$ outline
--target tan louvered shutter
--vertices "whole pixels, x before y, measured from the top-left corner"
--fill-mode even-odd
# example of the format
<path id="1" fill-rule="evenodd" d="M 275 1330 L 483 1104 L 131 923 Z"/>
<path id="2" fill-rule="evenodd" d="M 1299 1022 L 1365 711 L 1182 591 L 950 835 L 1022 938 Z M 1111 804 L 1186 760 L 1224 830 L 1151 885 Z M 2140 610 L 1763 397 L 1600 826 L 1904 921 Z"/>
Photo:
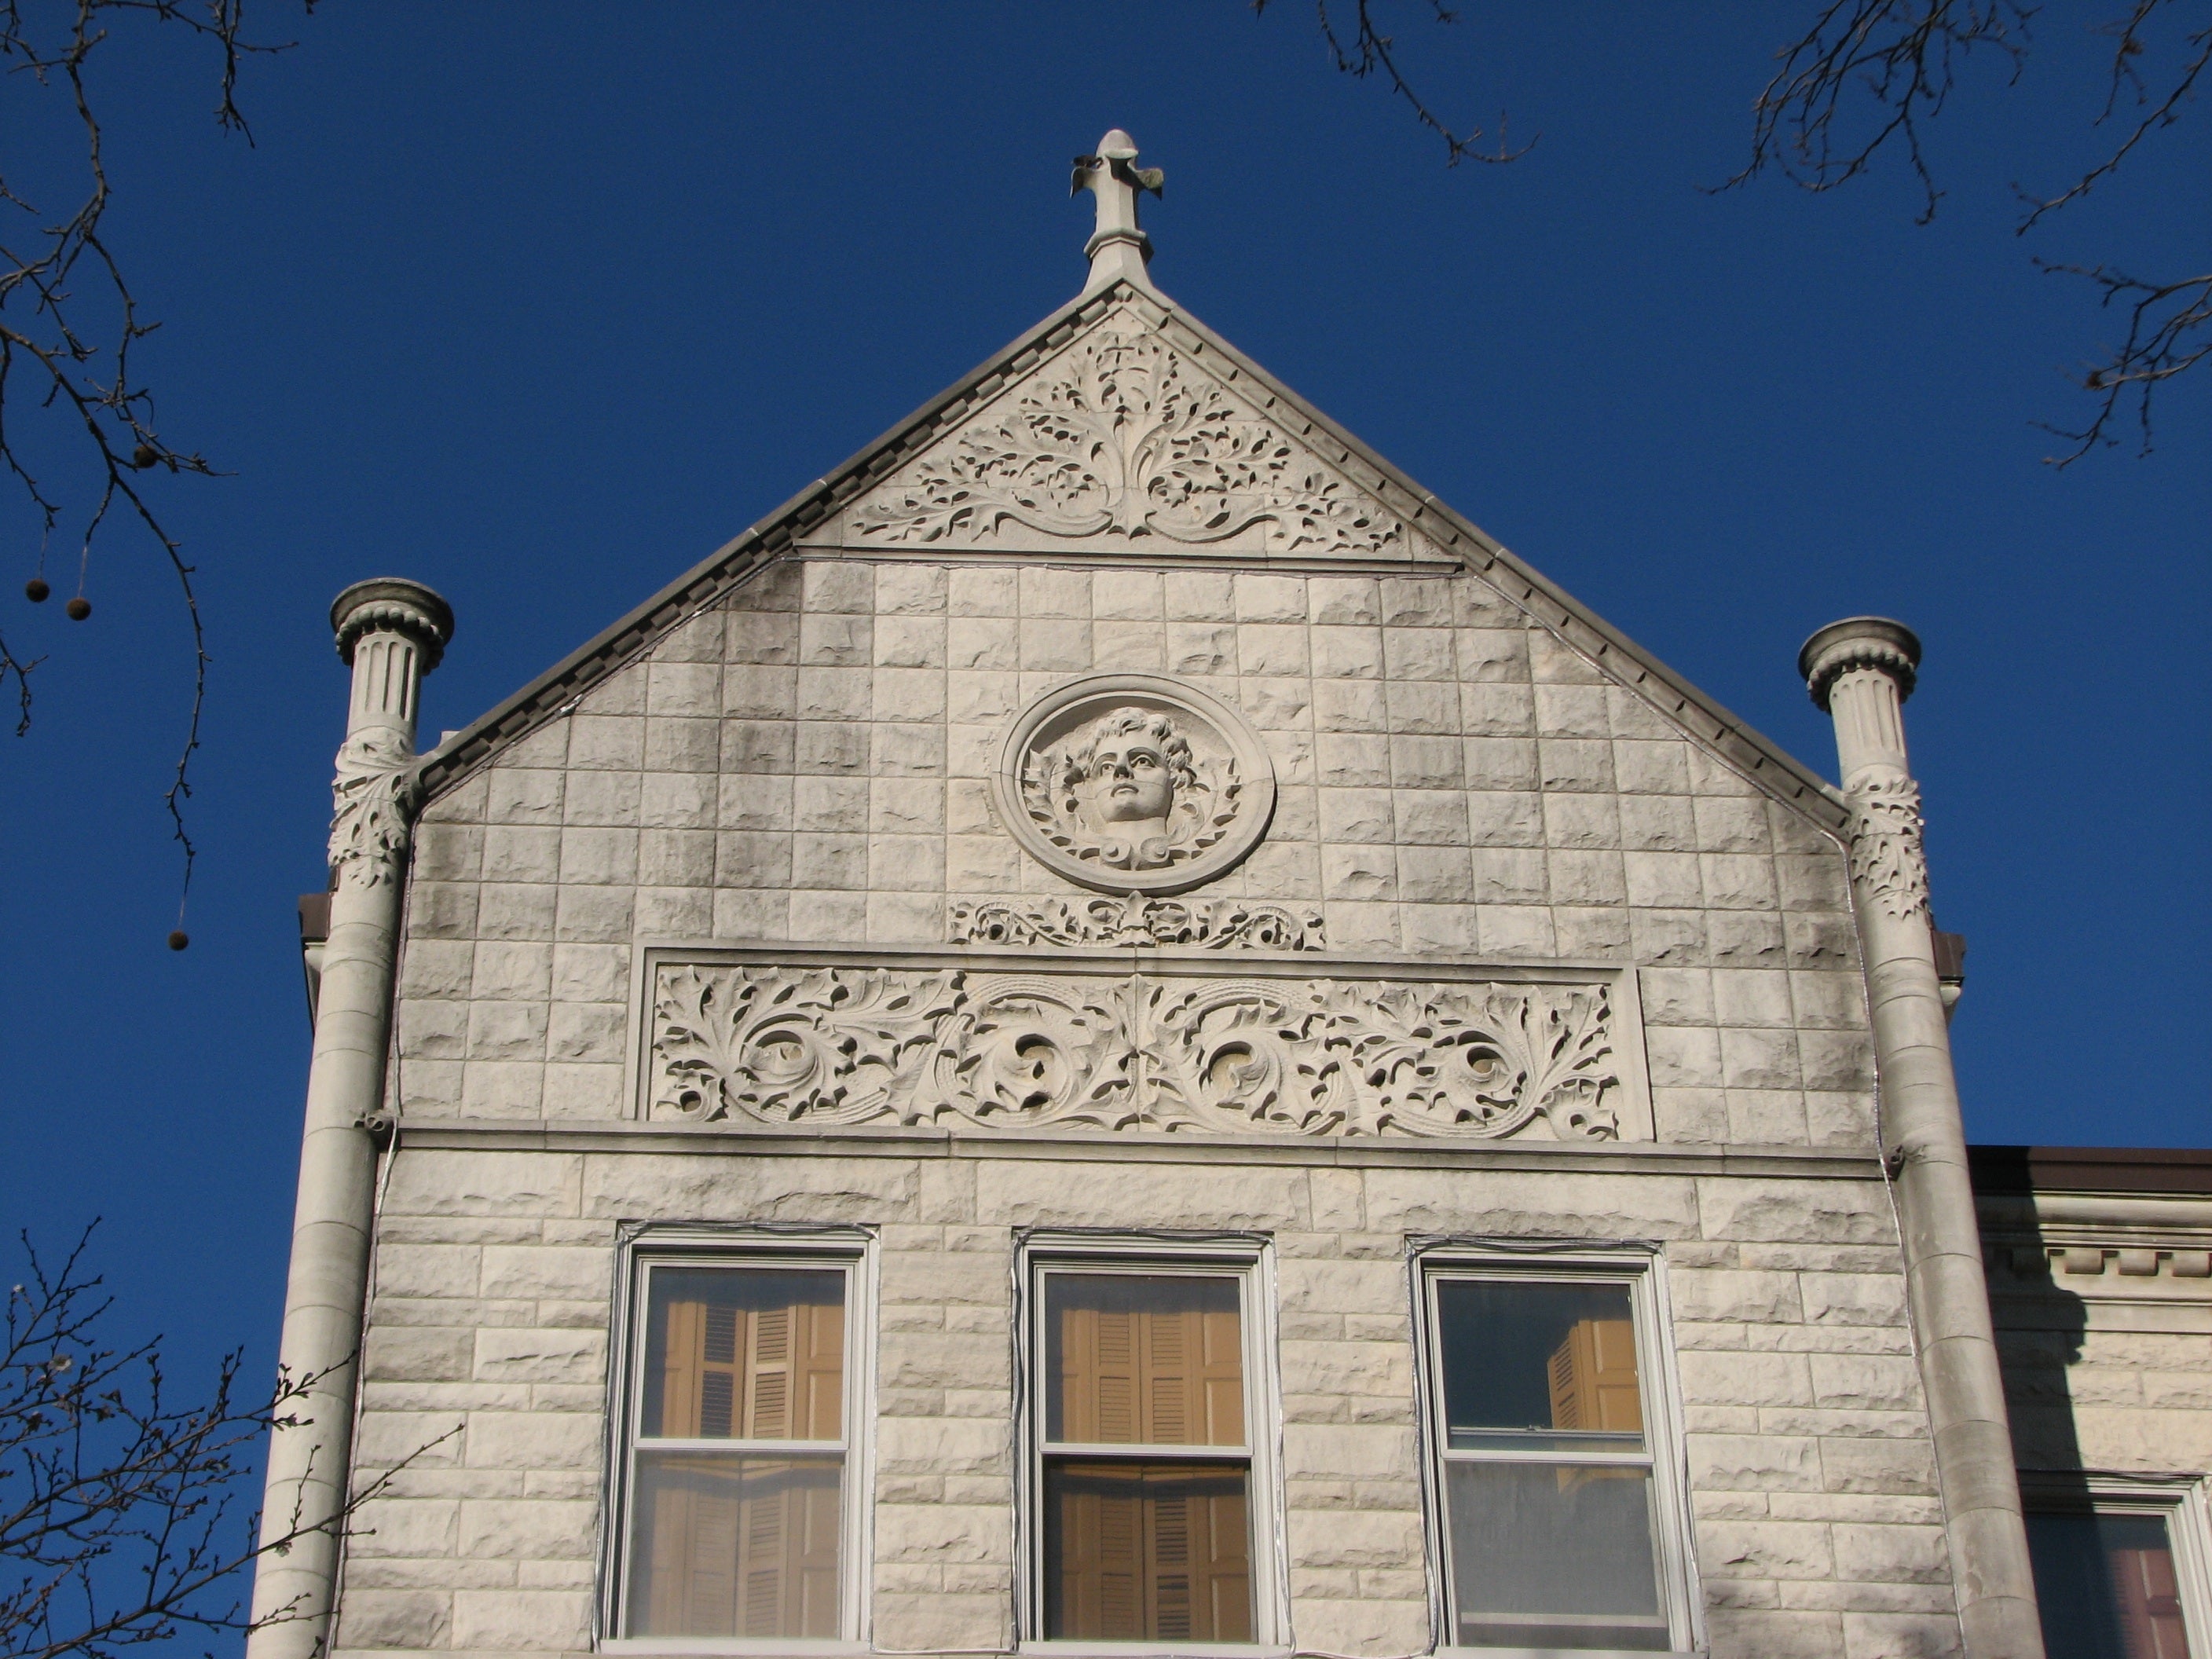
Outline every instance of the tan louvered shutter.
<path id="1" fill-rule="evenodd" d="M 744 1457 L 744 1497 L 732 1486 L 741 1463 L 727 1456 L 685 1465 L 693 1477 L 660 1491 L 653 1512 L 652 1630 L 661 1634 L 836 1638 L 839 1629 L 840 1488 L 835 1478 L 824 1482 L 818 1459 L 799 1463 Z M 690 1300 L 667 1305 L 660 1433 L 666 1437 L 840 1440 L 842 1433 L 843 1309 L 801 1304 L 755 1310 Z"/>
<path id="2" fill-rule="evenodd" d="M 1145 1613 L 1142 1495 L 1133 1467 L 1101 1465 L 1087 1468 L 1085 1473 L 1097 1483 L 1061 1493 L 1060 1514 L 1061 1628 L 1056 1635 L 1099 1640 L 1144 1640 Z"/>
<path id="3" fill-rule="evenodd" d="M 1616 1433 L 1642 1433 L 1643 1425 L 1632 1321 L 1584 1319 L 1577 1322 L 1548 1361 L 1548 1375 L 1553 1428 Z"/>
<path id="4" fill-rule="evenodd" d="M 1076 1307 L 1063 1310 L 1061 1334 L 1062 1438 L 1074 1443 L 1242 1444 L 1244 1434 L 1243 1361 L 1238 1314 L 1231 1310 L 1125 1311 Z"/>

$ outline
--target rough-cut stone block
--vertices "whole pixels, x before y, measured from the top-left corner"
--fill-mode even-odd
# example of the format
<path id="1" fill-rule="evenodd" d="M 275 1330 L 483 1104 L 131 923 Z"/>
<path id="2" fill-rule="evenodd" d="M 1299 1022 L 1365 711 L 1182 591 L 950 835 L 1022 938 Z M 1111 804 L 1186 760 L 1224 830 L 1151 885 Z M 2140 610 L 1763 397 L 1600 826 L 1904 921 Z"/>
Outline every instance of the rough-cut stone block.
<path id="1" fill-rule="evenodd" d="M 504 1590 L 465 1589 L 454 1591 L 451 1643 L 458 1649 L 494 1651 L 579 1650 L 589 1646 L 591 1598 L 587 1591 L 567 1589 Z"/>

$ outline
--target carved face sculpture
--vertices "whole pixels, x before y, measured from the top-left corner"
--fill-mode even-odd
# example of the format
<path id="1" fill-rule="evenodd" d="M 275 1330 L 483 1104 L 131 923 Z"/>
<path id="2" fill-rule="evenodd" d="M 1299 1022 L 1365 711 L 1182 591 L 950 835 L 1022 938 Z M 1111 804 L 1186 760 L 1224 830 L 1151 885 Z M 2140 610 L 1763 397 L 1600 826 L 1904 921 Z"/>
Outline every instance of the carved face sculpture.
<path id="1" fill-rule="evenodd" d="M 1197 782 L 1189 745 L 1166 714 L 1127 707 L 1099 718 L 1069 744 L 1061 764 L 1059 792 L 1066 811 L 1093 833 L 1127 848 L 1127 859 L 1138 867 L 1166 863 L 1175 834 L 1178 789 L 1188 791 Z"/>

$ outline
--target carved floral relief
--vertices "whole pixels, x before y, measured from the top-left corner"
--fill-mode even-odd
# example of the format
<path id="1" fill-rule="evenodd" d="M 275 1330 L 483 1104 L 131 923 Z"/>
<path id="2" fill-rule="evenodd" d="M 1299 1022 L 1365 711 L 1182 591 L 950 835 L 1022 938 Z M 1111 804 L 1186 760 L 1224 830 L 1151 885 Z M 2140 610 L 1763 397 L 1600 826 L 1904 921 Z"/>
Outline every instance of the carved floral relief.
<path id="1" fill-rule="evenodd" d="M 990 540 L 1011 523 L 1054 537 L 1079 538 L 1109 532 L 1190 544 L 1219 544 L 1253 530 L 1273 554 L 1370 554 L 1398 550 L 1407 540 L 1404 527 L 1276 425 L 1247 409 L 1218 380 L 1156 334 L 1101 331 L 1081 341 L 907 471 L 854 515 L 855 538 L 863 544 L 970 544 Z"/>
<path id="2" fill-rule="evenodd" d="M 328 846 L 328 861 L 337 870 L 359 866 L 360 878 L 371 886 L 392 878 L 411 840 L 413 817 L 420 804 L 422 788 L 414 754 L 394 731 L 374 726 L 347 739 L 337 754 L 333 785 L 333 819 Z"/>
<path id="3" fill-rule="evenodd" d="M 1192 902 L 1132 896 L 1084 900 L 1000 900 L 955 902 L 951 910 L 950 936 L 953 942 L 1012 945 L 1048 945 L 1080 947 L 1192 945 L 1217 951 L 1241 947 L 1267 951 L 1316 951 L 1325 947 L 1323 919 L 1317 912 L 1296 912 L 1278 905 L 1235 900 Z"/>
<path id="4" fill-rule="evenodd" d="M 1227 1133 L 1495 1139 L 1526 1131 L 1539 1116 L 1559 1139 L 1617 1139 L 1624 1081 L 1613 1038 L 1617 1011 L 1608 985 L 1416 982 L 1134 973 L 988 971 L 952 967 L 790 966 L 765 963 L 660 965 L 653 983 L 648 1054 L 649 1113 L 654 1119 L 784 1126 L 927 1125 L 984 1129 L 1073 1128 L 1147 1133 Z"/>
<path id="5" fill-rule="evenodd" d="M 1894 777 L 1875 777 L 1850 790 L 1849 798 L 1853 811 L 1850 844 L 1850 875 L 1854 883 L 1870 894 L 1892 918 L 1902 921 L 1927 911 L 1929 901 L 1919 788 L 1911 778 L 1900 775 Z"/>

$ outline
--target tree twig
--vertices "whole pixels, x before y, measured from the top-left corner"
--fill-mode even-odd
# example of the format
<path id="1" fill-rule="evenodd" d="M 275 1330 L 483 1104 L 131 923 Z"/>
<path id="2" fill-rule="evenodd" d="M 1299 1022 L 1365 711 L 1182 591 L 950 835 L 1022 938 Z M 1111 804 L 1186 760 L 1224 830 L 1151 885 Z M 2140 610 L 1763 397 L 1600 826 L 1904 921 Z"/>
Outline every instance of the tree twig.
<path id="1" fill-rule="evenodd" d="M 1748 164 L 1716 189 L 1740 188 L 1771 167 L 1809 192 L 1826 193 L 1861 175 L 1892 141 L 1901 142 L 1924 198 L 1917 223 L 1932 221 L 1942 197 L 1923 147 L 1922 123 L 1940 114 L 1956 86 L 1957 65 L 1978 46 L 1988 46 L 2008 58 L 2016 82 L 2028 43 L 2030 9 L 2012 0 L 1830 0 L 1805 34 L 1777 54 L 1780 66 L 1753 103 L 1753 146 Z M 1869 94 L 1874 113 L 1870 131 L 1852 126 L 1845 100 L 1856 88 Z"/>
<path id="2" fill-rule="evenodd" d="M 1411 106 L 1419 124 L 1444 141 L 1449 165 L 1469 159 L 1492 165 L 1510 163 L 1528 153 L 1540 134 L 1516 148 L 1508 142 L 1504 117 L 1500 118 L 1496 148 L 1483 148 L 1488 135 L 1480 127 L 1471 128 L 1462 137 L 1443 121 L 1403 75 L 1394 54 L 1395 38 L 1381 31 L 1372 15 L 1371 0 L 1352 0 L 1352 26 L 1348 39 L 1339 28 L 1338 15 L 1332 15 L 1330 0 L 1315 0 L 1319 25 L 1338 70 L 1362 80 L 1380 70 L 1395 94 Z M 1457 15 L 1443 0 L 1428 0 L 1436 22 L 1449 25 Z M 1263 15 L 1270 0 L 1250 0 L 1253 12 Z"/>
<path id="3" fill-rule="evenodd" d="M 4 417 L 24 408 L 55 416 L 84 439 L 78 451 L 90 475 L 79 546 L 78 600 L 82 600 L 94 544 L 114 512 L 137 521 L 161 547 L 177 584 L 192 650 L 191 690 L 182 746 L 164 799 L 182 855 L 182 889 L 188 892 L 196 853 L 184 818 L 211 661 L 191 564 L 139 483 L 152 469 L 212 477 L 216 470 L 202 455 L 178 448 L 160 435 L 151 391 L 136 378 L 132 349 L 159 325 L 143 319 L 137 296 L 104 235 L 103 217 L 112 201 L 104 131 L 87 76 L 93 53 L 112 39 L 114 22 L 172 24 L 214 47 L 221 63 L 215 117 L 219 128 L 252 138 L 235 98 L 239 67 L 245 55 L 284 50 L 243 38 L 244 0 L 71 0 L 59 7 L 0 0 L 0 69 L 58 94 L 83 136 L 87 183 L 84 196 L 64 218 L 47 221 L 12 177 L 0 176 L 0 462 L 23 493 L 48 539 L 70 514 L 65 504 L 76 492 L 65 483 L 50 484 L 24 444 L 21 423 Z M 18 655 L 0 637 L 0 690 L 14 680 L 20 737 L 31 728 L 33 672 L 46 658 Z"/>
<path id="4" fill-rule="evenodd" d="M 303 1426 L 297 1411 L 323 1378 L 282 1378 L 265 1406 L 239 1399 L 242 1356 L 234 1351 L 220 1360 L 212 1394 L 198 1403 L 173 1404 L 158 1338 L 121 1350 L 102 1345 L 112 1301 L 84 1265 L 90 1228 L 52 1273 L 25 1241 L 29 1272 L 9 1293 L 4 1331 L 0 1333 L 0 1650 L 14 1659 L 110 1659 L 127 1649 L 170 1642 L 185 1631 L 242 1632 L 305 1616 L 289 1604 L 250 1616 L 240 1595 L 245 1575 L 262 1556 L 284 1554 L 312 1533 L 347 1534 L 362 1508 L 386 1493 L 396 1476 L 441 1441 L 432 1441 L 356 1491 L 332 1519 L 308 1526 L 299 1510 L 266 1531 L 235 1506 L 270 1430 Z"/>

